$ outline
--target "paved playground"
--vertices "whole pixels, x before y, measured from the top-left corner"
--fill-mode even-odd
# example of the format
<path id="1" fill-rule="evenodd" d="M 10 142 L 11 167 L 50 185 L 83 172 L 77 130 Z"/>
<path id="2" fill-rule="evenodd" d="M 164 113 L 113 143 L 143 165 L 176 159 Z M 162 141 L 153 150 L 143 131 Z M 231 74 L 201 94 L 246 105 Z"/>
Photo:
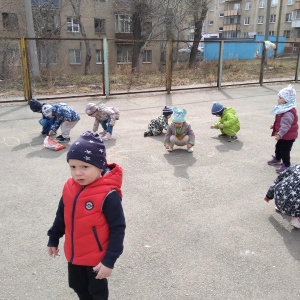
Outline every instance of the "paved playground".
<path id="1" fill-rule="evenodd" d="M 293 229 L 289 224 L 290 218 L 275 212 L 273 202 L 267 203 L 262 200 L 268 188 L 276 177 L 275 168 L 266 164 L 274 151 L 275 141 L 269 128 L 275 117 L 268 112 L 277 104 L 277 92 L 288 84 L 274 84 L 262 86 L 241 87 L 161 94 L 118 96 L 108 100 L 104 98 L 63 100 L 80 113 L 82 119 L 71 132 L 72 141 L 84 131 L 92 129 L 93 119 L 84 114 L 85 105 L 89 102 L 105 102 L 120 109 L 121 116 L 114 129 L 113 139 L 105 142 L 109 161 L 118 163 L 124 168 L 123 203 L 127 224 L 124 253 L 117 262 L 109 282 L 111 300 L 210 300 L 259 299 L 263 300 L 300 299 L 300 230 Z M 61 247 L 61 257 L 52 259 L 47 256 L 47 231 L 53 222 L 64 182 L 70 176 L 66 158 L 66 150 L 56 152 L 43 147 L 43 139 L 40 135 L 39 114 L 33 113 L 25 103 L 7 103 L 0 106 L 1 191 L 0 248 L 0 299 L 15 300 L 74 300 L 78 298 L 67 285 L 67 264 Z M 169 154 L 163 147 L 163 136 L 143 138 L 143 133 L 150 119 L 159 115 L 164 104 L 187 109 L 187 121 L 191 123 L 196 135 L 196 145 L 192 154 L 180 149 Z M 238 142 L 228 144 L 227 139 L 216 138 L 219 132 L 209 127 L 218 119 L 209 113 L 214 100 L 236 109 L 241 125 Z M 291 155 L 293 164 L 300 163 L 300 140 L 296 140 Z M 300 104 L 300 84 L 294 84 L 298 97 Z"/>

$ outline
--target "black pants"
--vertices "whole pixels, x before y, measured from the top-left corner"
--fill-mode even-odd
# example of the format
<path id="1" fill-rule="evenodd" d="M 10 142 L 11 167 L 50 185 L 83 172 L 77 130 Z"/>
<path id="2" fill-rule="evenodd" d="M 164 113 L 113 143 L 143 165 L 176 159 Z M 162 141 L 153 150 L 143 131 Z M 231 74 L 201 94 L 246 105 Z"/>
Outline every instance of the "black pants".
<path id="1" fill-rule="evenodd" d="M 290 153 L 295 139 L 291 140 L 278 140 L 275 147 L 275 156 L 277 160 L 281 160 L 282 159 L 283 164 L 287 167 L 291 166 L 290 161 Z"/>
<path id="2" fill-rule="evenodd" d="M 81 266 L 75 265 L 68 263 L 68 271 L 69 287 L 73 289 L 77 294 L 80 300 L 108 300 L 108 283 L 107 279 L 95 279 L 96 275 L 97 275 L 90 266 Z"/>

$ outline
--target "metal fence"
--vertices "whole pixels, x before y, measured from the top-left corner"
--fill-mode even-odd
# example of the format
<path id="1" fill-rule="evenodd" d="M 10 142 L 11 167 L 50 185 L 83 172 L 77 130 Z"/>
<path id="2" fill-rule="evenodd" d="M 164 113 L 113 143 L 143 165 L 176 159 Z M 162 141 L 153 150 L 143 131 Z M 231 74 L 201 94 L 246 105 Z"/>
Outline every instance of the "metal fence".
<path id="1" fill-rule="evenodd" d="M 277 43 L 278 51 L 267 51 L 263 43 L 248 41 L 244 47 L 243 41 L 209 40 L 202 41 L 198 50 L 194 66 L 190 67 L 190 41 L 174 41 L 160 40 L 148 42 L 133 69 L 132 58 L 133 41 L 107 39 L 28 39 L 24 38 L 18 39 L 0 38 L 0 101 L 23 101 L 35 97 L 41 100 L 88 96 L 105 96 L 132 93 L 143 93 L 159 91 L 171 92 L 177 90 L 183 90 L 244 84 L 260 84 L 272 82 L 291 81 L 298 81 L 299 57 L 299 48 L 291 47 L 290 43 L 281 42 Z"/>

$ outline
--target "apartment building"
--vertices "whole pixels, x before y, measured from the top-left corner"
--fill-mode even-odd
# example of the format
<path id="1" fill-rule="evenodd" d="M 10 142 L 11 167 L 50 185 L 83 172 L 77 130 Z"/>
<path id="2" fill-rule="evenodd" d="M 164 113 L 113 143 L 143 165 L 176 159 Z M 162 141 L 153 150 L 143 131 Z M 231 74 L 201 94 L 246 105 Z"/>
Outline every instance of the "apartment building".
<path id="1" fill-rule="evenodd" d="M 131 15 L 127 8 L 116 5 L 115 1 L 105 0 L 94 0 L 82 1 L 81 7 L 73 7 L 68 0 L 31 0 L 32 15 L 35 35 L 38 60 L 40 67 L 54 70 L 61 73 L 72 74 L 98 74 L 102 72 L 102 46 L 101 39 L 106 37 L 108 41 L 108 48 L 110 71 L 113 72 L 118 68 L 131 65 L 133 42 Z M 8 37 L 12 38 L 24 36 L 28 37 L 28 28 L 30 24 L 23 1 L 15 0 L 2 0 L 0 4 L 0 37 Z M 141 68 L 146 68 L 150 70 L 157 70 L 160 60 L 160 47 L 158 43 L 150 42 L 144 47 L 140 62 Z M 151 31 L 152 22 L 145 22 L 143 32 Z M 14 42 L 11 50 L 16 54 L 19 46 Z M 0 53 L 0 62 L 4 59 L 7 53 Z M 6 41 L 0 39 L 1 45 Z"/>
<path id="2" fill-rule="evenodd" d="M 276 36 L 278 30 L 279 36 L 285 36 L 287 42 L 294 43 L 300 42 L 300 2 L 295 2 L 295 0 L 270 0 L 270 15 L 268 20 L 267 17 L 267 0 L 213 0 L 208 11 L 204 26 L 204 33 L 219 33 L 219 36 L 225 38 L 245 38 L 252 37 L 255 35 L 265 35 L 265 29 L 267 22 L 269 26 L 269 36 Z"/>

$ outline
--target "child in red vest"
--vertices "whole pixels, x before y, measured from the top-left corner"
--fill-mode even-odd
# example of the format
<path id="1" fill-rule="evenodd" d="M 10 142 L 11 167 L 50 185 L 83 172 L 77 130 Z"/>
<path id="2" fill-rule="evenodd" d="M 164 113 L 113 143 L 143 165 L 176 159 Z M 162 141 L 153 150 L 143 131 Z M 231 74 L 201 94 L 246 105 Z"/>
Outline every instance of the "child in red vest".
<path id="1" fill-rule="evenodd" d="M 298 119 L 296 107 L 296 92 L 292 85 L 287 86 L 289 87 L 283 89 L 279 91 L 278 96 L 278 105 L 270 112 L 275 115 L 275 123 L 271 125 L 270 128 L 273 129 L 272 134 L 277 142 L 275 148 L 275 156 L 267 163 L 270 165 L 280 165 L 276 170 L 277 173 L 281 173 L 285 171 L 291 165 L 290 160 L 290 154 L 293 144 L 295 140 L 298 136 Z"/>
<path id="2" fill-rule="evenodd" d="M 107 164 L 105 147 L 102 138 L 96 133 L 87 130 L 71 146 L 67 155 L 72 177 L 65 183 L 54 222 L 48 233 L 49 238 L 48 245 L 48 254 L 52 257 L 58 256 L 59 248 L 59 239 L 65 234 L 64 252 L 68 263 L 68 270 L 69 286 L 74 289 L 80 299 L 108 300 L 108 284 L 107 279 L 111 274 L 116 261 L 123 251 L 123 243 L 126 225 L 121 200 L 122 168 L 116 164 Z"/>

